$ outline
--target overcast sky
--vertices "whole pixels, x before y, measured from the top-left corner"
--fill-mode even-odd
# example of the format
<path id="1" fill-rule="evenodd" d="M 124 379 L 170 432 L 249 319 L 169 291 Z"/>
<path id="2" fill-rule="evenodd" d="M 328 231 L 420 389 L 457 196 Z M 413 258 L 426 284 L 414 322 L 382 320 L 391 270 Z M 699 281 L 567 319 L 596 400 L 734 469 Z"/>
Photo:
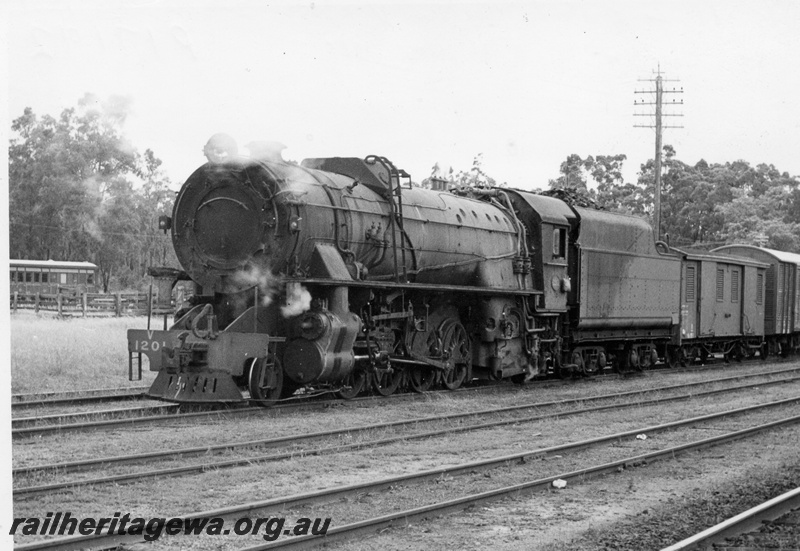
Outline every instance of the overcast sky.
<path id="1" fill-rule="evenodd" d="M 745 160 L 753 165 L 764 162 L 797 176 L 800 170 L 800 1 L 674 1 L 386 2 L 155 1 L 12 1 L 8 21 L 9 121 L 19 116 L 27 105 L 37 114 L 57 115 L 88 92 L 103 98 L 120 94 L 131 99 L 132 113 L 124 130 L 139 151 L 152 148 L 177 186 L 204 160 L 200 150 L 211 134 L 224 130 L 242 145 L 255 140 L 277 140 L 287 145 L 286 158 L 384 155 L 419 181 L 428 176 L 434 163 L 468 170 L 476 153 L 483 153 L 485 171 L 500 181 L 525 189 L 544 188 L 568 155 L 627 154 L 625 180 L 635 180 L 640 165 L 654 156 L 654 131 L 633 126 L 651 119 L 635 117 L 635 90 L 652 90 L 656 67 L 684 93 L 665 96 L 685 103 L 668 122 L 685 128 L 665 130 L 664 143 L 674 145 L 678 158 L 688 163 Z"/>

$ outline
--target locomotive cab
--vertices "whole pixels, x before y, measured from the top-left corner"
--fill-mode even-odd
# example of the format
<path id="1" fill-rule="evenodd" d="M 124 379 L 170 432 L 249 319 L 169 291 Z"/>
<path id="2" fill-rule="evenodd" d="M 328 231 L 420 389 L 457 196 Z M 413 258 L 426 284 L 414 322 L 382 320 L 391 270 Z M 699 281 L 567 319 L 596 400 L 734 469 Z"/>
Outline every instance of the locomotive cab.
<path id="1" fill-rule="evenodd" d="M 536 305 L 538 312 L 566 312 L 568 304 L 568 297 L 572 289 L 572 282 L 570 268 L 572 250 L 570 240 L 570 228 L 577 217 L 570 207 L 562 201 L 554 198 L 521 191 L 510 191 L 515 210 L 518 212 L 528 234 L 528 242 L 533 260 L 534 288 L 544 291 Z"/>

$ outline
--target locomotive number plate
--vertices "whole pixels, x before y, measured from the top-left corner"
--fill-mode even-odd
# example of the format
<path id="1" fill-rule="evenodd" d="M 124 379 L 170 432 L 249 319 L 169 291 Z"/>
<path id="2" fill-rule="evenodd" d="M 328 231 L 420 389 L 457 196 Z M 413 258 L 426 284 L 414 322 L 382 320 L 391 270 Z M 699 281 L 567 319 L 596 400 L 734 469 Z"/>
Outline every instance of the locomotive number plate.
<path id="1" fill-rule="evenodd" d="M 128 330 L 128 347 L 130 352 L 155 353 L 160 353 L 162 349 L 166 347 L 169 340 L 169 331 L 143 330 Z"/>

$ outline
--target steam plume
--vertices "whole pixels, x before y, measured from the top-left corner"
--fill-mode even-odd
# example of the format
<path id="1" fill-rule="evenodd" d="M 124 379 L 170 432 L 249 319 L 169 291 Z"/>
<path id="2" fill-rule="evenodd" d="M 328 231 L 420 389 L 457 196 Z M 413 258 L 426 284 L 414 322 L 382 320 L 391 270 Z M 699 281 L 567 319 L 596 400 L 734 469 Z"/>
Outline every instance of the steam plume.
<path id="1" fill-rule="evenodd" d="M 240 271 L 233 276 L 232 281 L 237 287 L 242 288 L 257 287 L 261 296 L 261 306 L 265 307 L 271 304 L 280 284 L 280 278 L 276 277 L 269 269 L 253 266 L 248 269 Z"/>
<path id="2" fill-rule="evenodd" d="M 287 284 L 286 305 L 281 307 L 282 315 L 287 318 L 295 316 L 307 311 L 310 307 L 312 298 L 310 292 L 304 287 L 298 283 Z"/>

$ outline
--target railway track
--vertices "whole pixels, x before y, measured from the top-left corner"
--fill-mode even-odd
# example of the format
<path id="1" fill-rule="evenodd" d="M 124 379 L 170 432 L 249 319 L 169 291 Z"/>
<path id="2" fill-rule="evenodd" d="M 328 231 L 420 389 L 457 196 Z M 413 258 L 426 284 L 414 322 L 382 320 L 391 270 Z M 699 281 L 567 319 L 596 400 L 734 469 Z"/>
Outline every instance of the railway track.
<path id="1" fill-rule="evenodd" d="M 70 413 L 60 413 L 44 415 L 16 417 L 12 417 L 12 435 L 40 433 L 59 427 L 66 429 L 71 427 L 80 428 L 84 426 L 92 426 L 95 422 L 99 426 L 112 425 L 116 423 L 134 422 L 138 419 L 147 419 L 159 417 L 158 415 L 144 416 L 145 414 L 167 412 L 173 411 L 177 412 L 181 407 L 177 404 L 161 404 L 129 408 L 120 408 Z M 103 420 L 94 422 L 79 422 L 70 423 L 69 421 L 86 419 L 93 417 L 103 418 Z M 54 421 L 67 421 L 67 423 L 47 424 Z"/>
<path id="2" fill-rule="evenodd" d="M 23 409 L 42 408 L 54 406 L 93 404 L 124 400 L 138 400 L 144 398 L 147 387 L 135 387 L 133 388 L 91 389 L 78 391 L 17 394 L 13 394 L 11 400 L 12 412 Z"/>
<path id="3" fill-rule="evenodd" d="M 460 396 L 489 391 L 516 391 L 518 387 L 500 384 L 490 384 L 485 386 L 461 388 L 455 391 L 441 390 L 421 395 L 414 393 L 401 393 L 388 396 L 362 396 L 351 400 L 333 399 L 313 399 L 319 396 L 299 397 L 267 409 L 256 406 L 233 407 L 217 406 L 211 409 L 174 404 L 164 404 L 132 408 L 83 412 L 12 418 L 12 438 L 19 438 L 66 432 L 108 429 L 151 423 L 178 422 L 215 416 L 264 415 L 272 413 L 291 412 L 300 409 L 326 408 L 336 405 L 354 406 L 388 400 L 408 400 L 429 399 L 430 395 L 434 392 L 440 392 L 449 396 L 456 395 Z M 729 376 L 729 380 L 745 377 L 753 377 L 800 370 L 800 367 L 790 367 L 771 371 L 765 371 L 752 374 Z M 562 381 L 548 381 L 531 384 L 533 391 L 570 384 Z M 681 372 L 711 369 L 707 366 L 685 369 Z M 659 376 L 674 374 L 671 370 L 658 370 Z M 148 411 L 159 411 L 163 414 L 151 415 L 142 415 Z M 689 383 L 695 385 L 705 384 L 705 381 Z M 96 420 L 90 420 L 94 417 L 100 417 Z"/>
<path id="4" fill-rule="evenodd" d="M 800 396 L 651 426 L 640 426 L 633 429 L 554 446 L 533 449 L 432 469 L 381 478 L 362 483 L 336 486 L 304 493 L 275 497 L 212 510 L 175 514 L 176 518 L 191 519 L 221 518 L 227 522 L 246 517 L 282 514 L 302 505 L 302 516 L 312 516 L 315 508 L 355 496 L 360 499 L 348 499 L 344 524 L 329 529 L 323 539 L 315 535 L 283 538 L 277 541 L 248 548 L 248 551 L 283 548 L 307 548 L 354 537 L 456 511 L 460 511 L 481 503 L 549 488 L 556 479 L 576 484 L 585 479 L 621 471 L 632 466 L 643 467 L 654 461 L 667 460 L 687 452 L 727 443 L 800 422 L 800 417 L 791 406 L 800 400 Z M 621 442 L 635 441 L 636 435 L 675 434 L 676 430 L 698 427 L 708 429 L 707 424 L 728 420 L 733 417 L 749 423 L 748 427 L 731 430 L 724 427 L 713 427 L 722 433 L 708 438 L 669 445 L 650 451 L 581 466 L 567 471 L 541 476 L 539 460 L 570 455 L 580 462 L 580 452 L 600 447 L 612 451 L 617 455 L 628 454 L 627 447 L 614 447 Z M 55 538 L 21 545 L 16 548 L 23 551 L 50 549 L 96 549 L 142 541 L 142 535 L 113 533 Z M 382 496 L 387 491 L 393 492 L 387 503 L 404 505 L 401 492 L 425 481 L 436 481 L 437 493 L 424 505 L 397 509 L 381 512 Z M 753 413 L 760 411 L 770 412 L 771 420 L 754 424 Z"/>
<path id="5" fill-rule="evenodd" d="M 15 393 L 11 395 L 12 403 L 18 403 L 49 399 L 64 399 L 96 396 L 94 395 L 123 394 L 129 392 L 144 392 L 150 387 L 144 386 L 126 387 L 86 389 L 78 389 L 66 391 L 46 391 L 26 393 Z"/>
<path id="6" fill-rule="evenodd" d="M 660 388 L 546 402 L 529 402 L 506 407 L 408 419 L 384 423 L 350 427 L 264 439 L 129 455 L 15 468 L 11 473 L 16 477 L 32 477 L 38 481 L 35 485 L 14 488 L 14 498 L 91 485 L 132 483 L 149 478 L 184 475 L 271 461 L 276 461 L 304 455 L 324 455 L 371 447 L 376 447 L 398 442 L 538 421 L 545 419 L 681 401 L 773 385 L 791 384 L 799 381 L 800 377 L 790 377 L 736 385 L 679 395 L 646 399 L 646 395 L 665 390 L 682 390 L 693 387 L 696 383 Z M 42 477 L 55 473 L 62 475 L 88 470 L 106 469 L 122 465 L 145 463 L 149 466 L 157 460 L 175 460 L 250 449 L 278 448 L 282 450 L 268 454 L 243 455 L 233 458 L 221 458 L 197 464 L 183 464 L 138 472 L 106 475 L 93 478 L 45 483 L 41 482 Z M 333 441 L 332 445 L 321 447 L 300 447 L 304 442 Z M 573 405 L 594 404 L 566 411 L 558 410 L 559 406 Z M 353 440 L 349 443 L 338 444 L 336 438 L 345 435 Z M 518 415 L 533 409 L 537 410 L 536 414 Z M 391 437 L 381 436 L 388 431 L 394 431 Z M 403 432 L 404 428 L 414 428 L 416 432 Z M 380 438 L 369 437 L 370 433 L 380 434 Z M 540 413 L 546 407 L 554 411 Z M 619 399 L 631 399 L 621 404 Z M 737 378 L 732 382 L 740 382 L 741 378 Z M 464 423 L 471 418 L 473 423 Z M 721 379 L 727 383 L 731 379 Z"/>
<path id="7" fill-rule="evenodd" d="M 84 431 L 96 429 L 107 429 L 149 423 L 174 422 L 217 416 L 246 415 L 266 415 L 272 413 L 292 412 L 301 409 L 327 408 L 337 405 L 346 405 L 354 406 L 387 400 L 418 400 L 421 394 L 405 393 L 386 396 L 363 396 L 348 400 L 340 399 L 319 399 L 320 395 L 308 396 L 300 396 L 267 409 L 259 406 L 238 406 L 228 407 L 224 405 L 206 406 L 195 406 L 183 404 L 162 404 L 132 408 L 121 408 L 110 410 L 75 412 L 12 418 L 12 437 L 16 438 L 72 431 Z M 440 392 L 452 395 L 459 395 L 503 389 L 504 385 L 497 384 L 478 387 L 461 388 L 455 391 L 440 390 L 428 393 Z M 150 411 L 158 411 L 166 413 L 153 415 L 141 415 Z M 64 420 L 76 422 L 58 423 L 51 422 Z M 102 417 L 97 420 L 91 420 L 92 417 Z"/>
<path id="8" fill-rule="evenodd" d="M 800 486 L 722 522 L 699 533 L 663 549 L 662 551 L 688 551 L 706 549 L 714 549 L 720 551 L 732 551 L 758 548 L 781 549 L 797 549 L 800 545 Z M 783 525 L 790 528 L 784 532 L 773 529 Z"/>

